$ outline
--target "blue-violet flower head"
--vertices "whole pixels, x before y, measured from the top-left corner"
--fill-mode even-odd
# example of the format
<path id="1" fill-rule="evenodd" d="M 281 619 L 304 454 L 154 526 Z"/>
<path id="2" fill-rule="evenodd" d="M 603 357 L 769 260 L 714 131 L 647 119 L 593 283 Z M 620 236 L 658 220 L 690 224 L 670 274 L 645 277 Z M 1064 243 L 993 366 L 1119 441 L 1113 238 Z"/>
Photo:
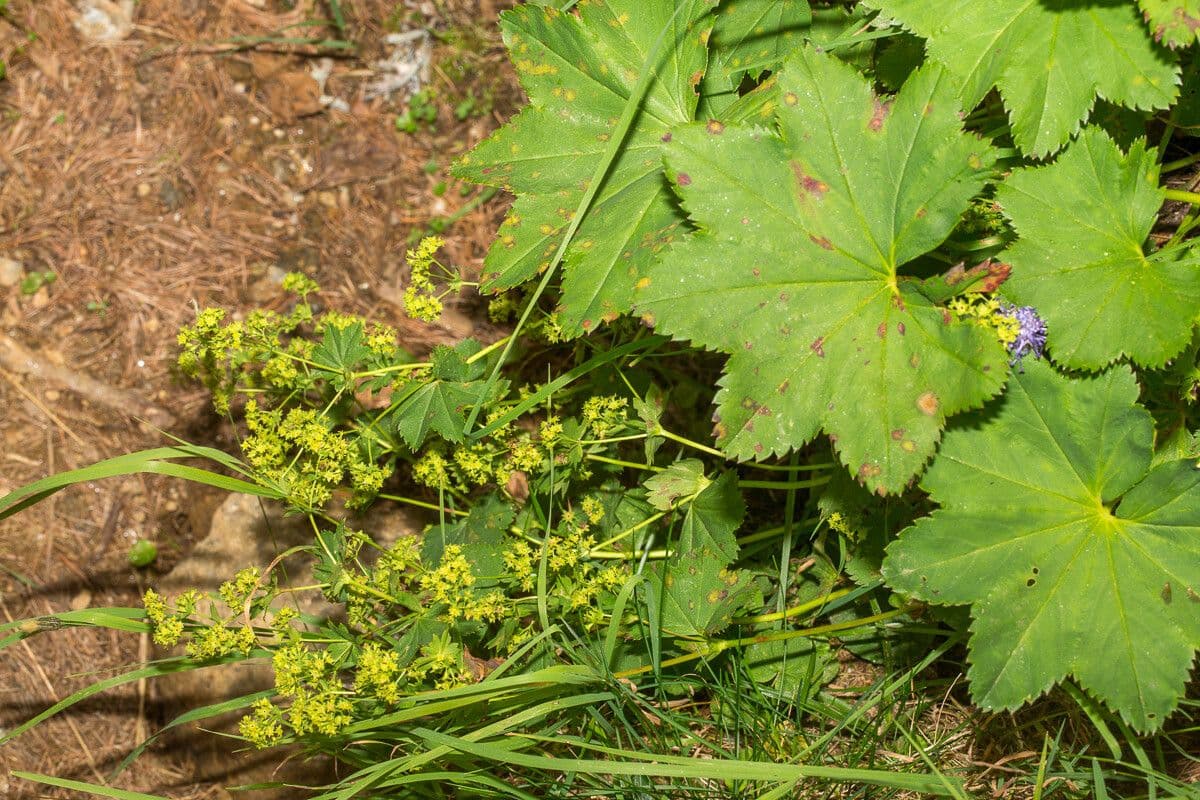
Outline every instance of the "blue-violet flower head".
<path id="1" fill-rule="evenodd" d="M 1010 365 L 1018 366 L 1024 356 L 1031 354 L 1036 358 L 1042 357 L 1046 342 L 1046 325 L 1032 306 L 1017 306 L 1005 303 L 998 312 L 1013 319 L 1019 324 L 1019 330 L 1015 339 L 1007 346 L 1012 356 Z"/>

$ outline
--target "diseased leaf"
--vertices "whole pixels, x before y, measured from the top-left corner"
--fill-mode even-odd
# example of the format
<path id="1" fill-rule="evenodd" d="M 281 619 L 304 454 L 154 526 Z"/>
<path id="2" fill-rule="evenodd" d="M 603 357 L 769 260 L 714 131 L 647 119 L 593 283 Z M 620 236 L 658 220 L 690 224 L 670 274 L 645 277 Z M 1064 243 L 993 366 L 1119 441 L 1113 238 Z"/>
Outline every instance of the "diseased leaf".
<path id="1" fill-rule="evenodd" d="M 1167 108 L 1175 99 L 1180 70 L 1169 52 L 1153 43 L 1133 3 L 1086 0 L 994 0 L 988 3 L 977 0 L 864 0 L 865 4 L 893 18 L 910 31 L 928 40 L 927 55 L 945 66 L 961 80 L 963 105 L 969 110 L 976 106 L 995 85 L 1009 111 L 1015 143 L 1026 153 L 1041 157 L 1059 149 L 1085 121 L 1097 96 L 1117 104 L 1140 109 Z"/>
<path id="2" fill-rule="evenodd" d="M 722 557 L 701 550 L 681 553 L 668 561 L 654 566 L 655 576 L 645 583 L 649 603 L 661 609 L 661 627 L 664 634 L 690 638 L 710 638 L 729 625 L 734 615 L 745 608 L 761 606 L 761 594 L 751 574 L 745 570 L 732 571 L 725 568 Z"/>
<path id="3" fill-rule="evenodd" d="M 775 68 L 802 43 L 812 19 L 812 13 L 806 0 L 725 0 L 718 8 L 709 40 L 710 59 L 701 88 L 705 113 L 718 114 L 738 98 L 737 90 L 744 77 L 756 78 L 764 72 Z"/>
<path id="4" fill-rule="evenodd" d="M 985 143 L 962 132 L 955 85 L 938 66 L 919 69 L 893 101 L 873 96 L 869 82 L 848 66 L 807 46 L 780 72 L 778 80 L 780 137 L 761 129 L 712 122 L 679 128 L 667 150 L 668 171 L 700 233 L 684 240 L 643 279 L 637 308 L 662 331 L 731 354 L 717 399 L 717 442 L 738 459 L 762 458 L 804 445 L 822 430 L 830 434 L 843 462 L 873 490 L 899 491 L 933 453 L 946 417 L 983 402 L 1001 389 L 1007 369 L 1005 353 L 993 335 L 937 308 L 900 274 L 901 267 L 941 244 L 989 175 L 995 152 Z"/>
<path id="5" fill-rule="evenodd" d="M 971 604 L 973 617 L 969 676 L 974 699 L 991 709 L 1014 709 L 1070 675 L 1140 731 L 1157 729 L 1181 697 L 1200 637 L 1200 473 L 1190 461 L 1174 461 L 1150 469 L 1153 426 L 1150 414 L 1136 404 L 1139 388 L 1131 369 L 1122 365 L 1094 377 L 1069 380 L 1044 362 L 1032 362 L 1010 381 L 1008 390 L 993 410 L 947 432 L 940 453 L 921 483 L 942 508 L 908 529 L 888 549 L 882 573 L 893 587 L 935 604 Z"/>
<path id="6" fill-rule="evenodd" d="M 1125 156 L 1104 132 L 1091 126 L 1051 165 L 1015 171 L 997 190 L 997 199 L 1021 238 L 1002 256 L 1014 266 L 1004 291 L 1018 303 L 1033 305 L 1047 322 L 1049 352 L 1056 362 L 1074 368 L 1097 369 L 1126 354 L 1138 364 L 1159 367 L 1188 344 L 1194 323 L 1200 315 L 1200 251 L 1187 243 L 1151 253 L 1145 244 L 1165 195 L 1159 187 L 1157 158 L 1139 139 Z"/>
<path id="7" fill-rule="evenodd" d="M 1186 47 L 1194 43 L 1200 34 L 1200 0 L 1137 0 L 1154 40 L 1173 48 Z"/>
<path id="8" fill-rule="evenodd" d="M 696 459 L 686 459 L 672 464 L 645 481 L 647 492 L 647 499 L 651 505 L 660 510 L 670 510 L 680 499 L 697 494 L 706 488 L 712 481 L 704 475 L 704 464 Z"/>
<path id="9" fill-rule="evenodd" d="M 642 108 L 585 219 L 581 223 L 566 255 L 562 300 L 564 329 L 575 335 L 629 310 L 634 285 L 680 223 L 661 175 L 661 148 L 672 126 L 694 119 L 697 91 L 708 58 L 705 44 L 712 22 L 710 0 L 683 0 L 685 7 L 675 17 L 676 3 L 643 3 L 638 0 L 599 0 L 578 5 L 579 13 L 561 13 L 552 8 L 522 5 L 501 15 L 505 41 L 530 104 L 504 127 L 459 162 L 455 173 L 470 180 L 511 189 L 518 197 L 485 261 L 485 289 L 495 290 L 519 285 L 550 266 L 551 259 L 601 159 L 626 102 L 661 31 L 667 28 L 666 41 Z"/>

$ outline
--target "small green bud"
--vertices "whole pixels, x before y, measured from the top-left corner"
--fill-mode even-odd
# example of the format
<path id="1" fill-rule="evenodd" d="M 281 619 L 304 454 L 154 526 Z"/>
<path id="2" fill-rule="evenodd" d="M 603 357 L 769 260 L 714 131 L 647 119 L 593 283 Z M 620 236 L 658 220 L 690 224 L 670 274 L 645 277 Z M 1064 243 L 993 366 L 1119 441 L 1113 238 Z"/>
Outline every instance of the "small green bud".
<path id="1" fill-rule="evenodd" d="M 148 540 L 138 540 L 131 545 L 128 552 L 128 561 L 133 567 L 140 568 L 144 568 L 149 566 L 155 562 L 158 553 L 156 544 Z"/>

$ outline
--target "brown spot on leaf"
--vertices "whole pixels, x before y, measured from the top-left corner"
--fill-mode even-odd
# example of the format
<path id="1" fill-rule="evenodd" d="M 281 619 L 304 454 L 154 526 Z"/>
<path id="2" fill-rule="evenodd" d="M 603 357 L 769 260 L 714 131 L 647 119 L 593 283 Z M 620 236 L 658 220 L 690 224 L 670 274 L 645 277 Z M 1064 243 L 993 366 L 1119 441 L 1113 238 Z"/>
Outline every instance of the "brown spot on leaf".
<path id="1" fill-rule="evenodd" d="M 901 447 L 905 452 L 912 453 L 916 451 L 917 447 L 915 442 L 911 440 L 906 440 L 901 443 Z"/>
<path id="2" fill-rule="evenodd" d="M 906 328 L 903 322 L 899 322 L 897 325 L 897 331 L 902 337 L 906 332 Z"/>
<path id="3" fill-rule="evenodd" d="M 802 194 L 806 194 L 813 195 L 815 199 L 820 200 L 830 187 L 824 182 L 813 176 L 807 174 L 799 162 L 791 161 L 790 165 L 798 187 Z"/>
<path id="4" fill-rule="evenodd" d="M 1161 597 L 1164 603 L 1169 605 L 1172 602 L 1173 596 L 1172 588 L 1170 582 L 1165 582 L 1161 592 Z"/>
<path id="5" fill-rule="evenodd" d="M 891 107 L 891 101 L 880 101 L 877 97 L 874 101 L 874 107 L 871 119 L 868 124 L 868 128 L 872 131 L 877 132 L 881 131 L 883 127 Z"/>
<path id="6" fill-rule="evenodd" d="M 786 106 L 796 106 L 798 102 L 798 96 L 792 92 L 788 92 L 783 95 L 783 100 Z"/>
<path id="7" fill-rule="evenodd" d="M 819 357 L 823 358 L 825 354 L 823 348 L 824 337 L 819 337 L 814 340 L 810 346 L 810 349 Z"/>
<path id="8" fill-rule="evenodd" d="M 919 396 L 916 402 L 917 407 L 920 411 L 928 416 L 933 416 L 937 414 L 940 405 L 940 401 L 935 393 L 931 391 L 926 391 Z"/>
<path id="9" fill-rule="evenodd" d="M 910 366 L 914 369 L 918 367 L 920 363 L 920 358 L 918 354 L 914 353 L 910 356 L 909 362 Z"/>
<path id="10" fill-rule="evenodd" d="M 1012 269 L 1011 265 L 1003 262 L 994 262 L 989 259 L 983 263 L 987 266 L 987 276 L 980 285 L 982 292 L 994 292 L 1010 277 Z"/>
<path id="11" fill-rule="evenodd" d="M 668 143 L 672 141 L 672 133 L 669 131 L 661 136 L 661 142 Z"/>
<path id="12" fill-rule="evenodd" d="M 722 134 L 725 129 L 724 124 L 719 121 L 714 119 L 709 121 L 706 126 L 706 129 L 709 134 L 716 135 Z"/>
<path id="13" fill-rule="evenodd" d="M 881 339 L 885 339 L 887 334 L 887 325 L 886 321 L 879 323 L 876 333 L 877 337 Z"/>
<path id="14" fill-rule="evenodd" d="M 676 182 L 678 186 L 685 187 L 691 185 L 692 181 L 689 174 L 685 173 L 678 173 L 676 178 Z"/>
<path id="15" fill-rule="evenodd" d="M 834 248 L 832 242 L 827 238 L 823 236 L 819 236 L 812 234 L 808 237 L 816 244 L 826 250 L 833 250 Z"/>
<path id="16" fill-rule="evenodd" d="M 876 477 L 881 474 L 882 470 L 877 464 L 869 463 L 864 463 L 859 467 L 858 472 L 859 477 L 864 479 Z"/>
<path id="17" fill-rule="evenodd" d="M 756 443 L 754 447 L 754 452 L 761 455 L 764 451 L 764 446 L 760 443 Z"/>
<path id="18" fill-rule="evenodd" d="M 904 428 L 899 428 L 891 431 L 891 438 L 896 441 L 899 441 L 903 439 L 905 432 Z"/>
<path id="19" fill-rule="evenodd" d="M 898 293 L 893 296 L 892 301 L 894 306 L 900 311 L 903 312 L 907 309 L 904 301 L 901 295 Z"/>
<path id="20" fill-rule="evenodd" d="M 1187 595 L 1190 601 L 1195 602 L 1200 602 L 1200 597 L 1190 586 L 1186 590 Z"/>
<path id="21" fill-rule="evenodd" d="M 586 319 L 582 321 L 581 326 L 585 331 L 589 330 L 593 327 L 594 323 L 592 320 Z"/>
<path id="22" fill-rule="evenodd" d="M 779 394 L 785 394 L 790 386 L 790 381 L 786 380 L 779 385 L 777 390 Z"/>
<path id="23" fill-rule="evenodd" d="M 761 276 L 761 272 L 760 268 L 756 267 L 754 267 L 753 269 L 752 267 L 752 272 L 753 276 L 757 278 Z"/>

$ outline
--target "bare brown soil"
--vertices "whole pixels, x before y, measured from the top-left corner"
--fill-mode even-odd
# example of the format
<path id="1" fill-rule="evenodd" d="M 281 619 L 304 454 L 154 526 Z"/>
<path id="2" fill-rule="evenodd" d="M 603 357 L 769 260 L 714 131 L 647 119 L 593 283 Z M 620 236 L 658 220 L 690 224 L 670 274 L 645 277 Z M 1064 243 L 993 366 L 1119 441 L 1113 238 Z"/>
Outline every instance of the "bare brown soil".
<path id="1" fill-rule="evenodd" d="M 340 38 L 333 25 L 288 27 L 330 17 L 328 4 L 314 0 L 144 0 L 136 4 L 131 35 L 113 44 L 90 43 L 71 24 L 79 13 L 71 0 L 12 0 L 0 24 L 0 52 L 9 70 L 0 87 L 0 255 L 58 279 L 32 293 L 0 286 L 0 494 L 49 473 L 84 466 L 95 460 L 166 443 L 156 426 L 187 439 L 232 449 L 228 431 L 211 415 L 204 392 L 173 377 L 174 333 L 201 307 L 215 304 L 235 312 L 286 302 L 277 284 L 284 271 L 303 270 L 322 283 L 321 304 L 396 324 L 413 352 L 476 333 L 477 308 L 461 307 L 440 330 L 406 321 L 397 302 L 405 278 L 404 249 L 433 219 L 462 214 L 446 232 L 449 259 L 476 271 L 503 207 L 448 178 L 449 162 L 491 130 L 513 105 L 515 94 L 493 26 L 499 4 L 490 0 L 340 0 L 354 52 L 284 44 L 280 37 Z M 87 606 L 128 606 L 204 534 L 212 500 L 168 479 L 141 477 L 70 489 L 0 525 L 0 619 L 18 619 Z M 165 721 L 150 686 L 134 683 L 85 702 L 0 749 L 0 798 L 81 796 L 8 778 L 12 769 L 105 783 L 116 762 Z M 0 653 L 0 731 L 10 729 L 68 694 L 155 654 L 149 642 L 134 635 L 76 629 L 38 635 Z M 403 95 L 367 99 L 376 61 L 387 55 L 386 33 L 420 27 L 435 32 L 431 81 L 440 111 L 436 128 L 397 134 L 393 120 L 404 107 Z M 196 775 L 187 754 L 153 749 L 111 785 L 193 800 L 224 797 L 219 775 Z M 151 570 L 138 571 L 127 563 L 128 545 L 139 537 L 157 541 L 161 558 Z M 320 105 L 310 71 L 324 56 L 334 59 L 325 92 L 346 102 L 342 112 Z M 461 121 L 454 109 L 470 95 L 479 101 Z"/>

